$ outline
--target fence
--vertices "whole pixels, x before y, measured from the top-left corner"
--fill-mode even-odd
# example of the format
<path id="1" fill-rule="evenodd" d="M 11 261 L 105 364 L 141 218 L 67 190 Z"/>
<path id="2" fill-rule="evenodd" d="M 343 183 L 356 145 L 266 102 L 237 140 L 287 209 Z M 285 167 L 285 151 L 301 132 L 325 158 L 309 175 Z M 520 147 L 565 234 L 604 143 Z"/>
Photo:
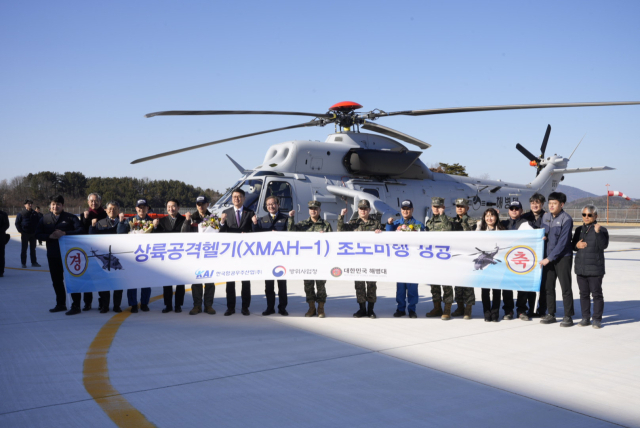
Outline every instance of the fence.
<path id="1" fill-rule="evenodd" d="M 627 209 L 609 209 L 608 216 L 609 222 L 616 223 L 640 223 L 640 209 L 636 208 L 631 208 Z M 566 209 L 565 211 L 572 216 L 574 222 L 582 221 L 582 209 Z M 602 223 L 607 221 L 607 211 L 606 207 L 598 207 L 598 220 Z"/>

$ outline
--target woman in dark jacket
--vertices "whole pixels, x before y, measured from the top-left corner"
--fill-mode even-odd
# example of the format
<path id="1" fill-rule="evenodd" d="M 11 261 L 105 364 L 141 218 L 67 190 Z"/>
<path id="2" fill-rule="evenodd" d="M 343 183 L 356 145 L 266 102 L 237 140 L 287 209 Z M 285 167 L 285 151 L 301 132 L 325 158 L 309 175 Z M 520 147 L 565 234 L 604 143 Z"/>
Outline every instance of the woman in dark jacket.
<path id="1" fill-rule="evenodd" d="M 586 205 L 582 211 L 583 225 L 578 227 L 573 235 L 572 246 L 575 252 L 575 271 L 580 292 L 580 301 L 582 313 L 582 320 L 578 325 L 583 326 L 591 325 L 590 314 L 590 294 L 593 298 L 593 328 L 600 329 L 604 305 L 602 289 L 602 282 L 605 271 L 605 265 L 604 250 L 608 247 L 609 239 L 607 229 L 597 224 L 597 208 L 592 205 Z"/>
<path id="2" fill-rule="evenodd" d="M 481 295 L 485 322 L 499 322 L 499 311 L 501 300 L 501 289 L 492 289 L 482 288 Z M 488 208 L 484 213 L 482 219 L 478 223 L 477 231 L 492 231 L 505 230 L 505 228 L 500 221 L 498 212 L 493 208 Z M 491 293 L 493 298 L 491 300 Z"/>

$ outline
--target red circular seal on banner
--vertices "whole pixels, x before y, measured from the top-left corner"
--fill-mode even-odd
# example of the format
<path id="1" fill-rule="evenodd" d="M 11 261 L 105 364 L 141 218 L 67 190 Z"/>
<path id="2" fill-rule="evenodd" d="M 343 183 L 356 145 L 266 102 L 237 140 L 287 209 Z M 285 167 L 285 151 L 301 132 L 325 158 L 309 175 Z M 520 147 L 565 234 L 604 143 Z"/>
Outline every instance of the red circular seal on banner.
<path id="1" fill-rule="evenodd" d="M 338 267 L 336 267 L 331 270 L 331 275 L 334 277 L 340 277 L 342 274 L 342 270 Z"/>
<path id="2" fill-rule="evenodd" d="M 71 275 L 75 277 L 79 277 L 83 275 L 86 271 L 88 266 L 88 258 L 86 253 L 80 248 L 75 247 L 68 250 L 65 257 L 65 265 L 67 270 Z"/>
<path id="3" fill-rule="evenodd" d="M 527 246 L 517 246 L 513 248 L 506 254 L 505 259 L 508 269 L 517 274 L 527 274 L 533 271 L 537 262 L 537 257 L 535 251 L 531 248 Z"/>

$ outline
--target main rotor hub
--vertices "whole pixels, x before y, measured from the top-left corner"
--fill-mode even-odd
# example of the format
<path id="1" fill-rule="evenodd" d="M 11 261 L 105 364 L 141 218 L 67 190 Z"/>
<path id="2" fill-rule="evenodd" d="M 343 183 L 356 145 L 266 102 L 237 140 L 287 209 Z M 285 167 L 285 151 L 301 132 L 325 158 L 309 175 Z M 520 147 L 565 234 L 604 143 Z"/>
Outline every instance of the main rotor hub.
<path id="1" fill-rule="evenodd" d="M 346 101 L 335 104 L 329 108 L 329 111 L 346 112 L 351 112 L 351 111 L 363 108 L 363 106 L 357 103 L 349 101 Z"/>

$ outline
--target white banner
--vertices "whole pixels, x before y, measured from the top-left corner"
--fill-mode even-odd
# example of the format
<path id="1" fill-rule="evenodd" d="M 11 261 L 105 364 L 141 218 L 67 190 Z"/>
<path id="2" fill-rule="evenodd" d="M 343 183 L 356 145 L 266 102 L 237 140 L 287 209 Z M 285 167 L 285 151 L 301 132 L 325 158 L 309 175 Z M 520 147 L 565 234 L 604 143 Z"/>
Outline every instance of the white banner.
<path id="1" fill-rule="evenodd" d="M 342 232 L 323 233 L 303 232 L 275 232 L 236 234 L 226 233 L 197 233 L 63 236 L 60 240 L 67 292 L 87 292 L 198 283 L 247 280 L 286 279 L 356 280 L 419 283 L 532 291 L 539 291 L 542 271 L 537 265 L 543 254 L 543 230 L 520 231 L 478 232 Z"/>

